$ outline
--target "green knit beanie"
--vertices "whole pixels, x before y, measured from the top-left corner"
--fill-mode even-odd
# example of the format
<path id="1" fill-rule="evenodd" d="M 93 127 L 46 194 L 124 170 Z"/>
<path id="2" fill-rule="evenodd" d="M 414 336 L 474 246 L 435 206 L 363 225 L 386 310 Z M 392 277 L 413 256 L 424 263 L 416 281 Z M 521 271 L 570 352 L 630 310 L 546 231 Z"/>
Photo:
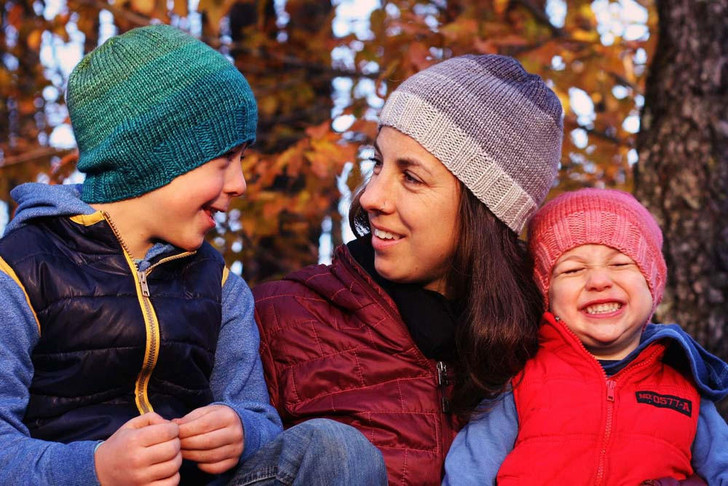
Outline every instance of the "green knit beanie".
<path id="1" fill-rule="evenodd" d="M 110 39 L 83 58 L 70 75 L 67 90 L 67 104 L 79 152 L 78 170 L 86 174 L 81 199 L 88 203 L 106 203 L 136 197 L 168 184 L 175 178 L 213 159 L 221 156 L 237 146 L 254 141 L 257 122 L 257 109 L 253 93 L 243 75 L 222 55 L 204 43 L 173 27 L 166 25 L 155 25 L 134 29 Z"/>

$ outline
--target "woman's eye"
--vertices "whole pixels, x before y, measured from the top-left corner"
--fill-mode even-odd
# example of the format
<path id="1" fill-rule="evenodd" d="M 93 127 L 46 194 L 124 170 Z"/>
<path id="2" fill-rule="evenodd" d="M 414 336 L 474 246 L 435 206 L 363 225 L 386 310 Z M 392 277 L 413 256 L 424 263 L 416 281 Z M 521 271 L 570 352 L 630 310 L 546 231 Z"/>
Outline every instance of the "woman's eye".
<path id="1" fill-rule="evenodd" d="M 409 183 L 420 184 L 421 182 L 420 180 L 407 171 L 404 172 L 404 177 L 405 181 Z"/>
<path id="2" fill-rule="evenodd" d="M 382 163 L 381 159 L 375 158 L 371 158 L 373 159 L 369 159 L 373 162 L 373 167 L 372 169 L 374 173 L 378 173 L 381 169 L 382 165 Z"/>

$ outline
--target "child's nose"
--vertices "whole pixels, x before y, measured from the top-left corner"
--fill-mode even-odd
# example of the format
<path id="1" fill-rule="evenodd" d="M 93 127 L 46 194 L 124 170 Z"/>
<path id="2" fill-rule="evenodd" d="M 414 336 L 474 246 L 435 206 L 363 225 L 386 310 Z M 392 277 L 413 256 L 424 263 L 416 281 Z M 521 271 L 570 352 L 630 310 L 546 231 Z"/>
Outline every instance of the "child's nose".
<path id="1" fill-rule="evenodd" d="M 612 286 L 612 280 L 608 268 L 599 266 L 588 269 L 587 278 L 587 287 L 591 290 L 603 290 Z"/>
<path id="2" fill-rule="evenodd" d="M 243 195 L 247 189 L 247 185 L 242 170 L 242 164 L 233 162 L 229 166 L 225 175 L 225 182 L 224 191 L 232 197 L 238 197 Z"/>

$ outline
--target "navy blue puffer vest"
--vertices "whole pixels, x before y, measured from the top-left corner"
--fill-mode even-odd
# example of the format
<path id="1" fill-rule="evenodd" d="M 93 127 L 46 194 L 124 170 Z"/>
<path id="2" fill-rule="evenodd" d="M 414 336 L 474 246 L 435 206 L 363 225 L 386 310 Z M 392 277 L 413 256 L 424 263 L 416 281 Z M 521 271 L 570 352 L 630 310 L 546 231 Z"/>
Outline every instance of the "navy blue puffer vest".
<path id="1" fill-rule="evenodd" d="M 40 339 L 31 356 L 34 368 L 29 402 L 24 420 L 32 437 L 66 443 L 71 441 L 105 439 L 131 418 L 152 410 L 167 418 L 179 417 L 212 401 L 209 383 L 221 320 L 221 288 L 224 263 L 219 253 L 206 243 L 196 252 L 154 259 L 144 285 L 142 276 L 132 268 L 111 228 L 99 212 L 91 216 L 39 218 L 5 236 L 0 242 L 0 255 L 14 270 L 25 289 L 40 325 Z"/>

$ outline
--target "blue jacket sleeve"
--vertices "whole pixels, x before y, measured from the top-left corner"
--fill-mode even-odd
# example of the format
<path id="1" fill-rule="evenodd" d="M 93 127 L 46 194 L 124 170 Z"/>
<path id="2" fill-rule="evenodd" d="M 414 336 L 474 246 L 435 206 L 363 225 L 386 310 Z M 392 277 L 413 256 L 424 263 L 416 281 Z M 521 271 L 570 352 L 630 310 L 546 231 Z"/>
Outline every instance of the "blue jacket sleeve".
<path id="1" fill-rule="evenodd" d="M 445 475 L 442 486 L 495 485 L 498 471 L 509 452 L 513 449 L 518 432 L 518 420 L 513 395 L 510 391 L 491 403 L 482 403 L 490 409 L 469 422 L 457 435 L 447 455 L 445 463 Z"/>
<path id="2" fill-rule="evenodd" d="M 33 375 L 31 353 L 38 341 L 39 331 L 34 315 L 22 289 L 8 274 L 0 261 L 0 323 L 3 329 L 0 335 L 0 484 L 50 484 L 77 485 L 98 484 L 94 462 L 94 453 L 97 441 L 82 441 L 64 444 L 33 439 L 22 421 L 29 399 L 29 389 Z"/>
<path id="3" fill-rule="evenodd" d="M 702 397 L 701 401 L 696 434 L 692 448 L 692 462 L 695 472 L 703 478 L 710 486 L 728 486 L 728 425 L 718 412 L 713 401 Z"/>
<path id="4" fill-rule="evenodd" d="M 216 403 L 227 405 L 236 411 L 240 417 L 244 431 L 244 449 L 241 461 L 247 458 L 282 431 L 282 424 L 276 409 L 270 405 L 259 353 L 259 334 L 254 318 L 254 302 L 252 294 L 248 286 L 240 276 L 231 272 L 223 286 L 222 303 L 222 326 L 220 331 L 211 379 L 211 388 Z"/>

